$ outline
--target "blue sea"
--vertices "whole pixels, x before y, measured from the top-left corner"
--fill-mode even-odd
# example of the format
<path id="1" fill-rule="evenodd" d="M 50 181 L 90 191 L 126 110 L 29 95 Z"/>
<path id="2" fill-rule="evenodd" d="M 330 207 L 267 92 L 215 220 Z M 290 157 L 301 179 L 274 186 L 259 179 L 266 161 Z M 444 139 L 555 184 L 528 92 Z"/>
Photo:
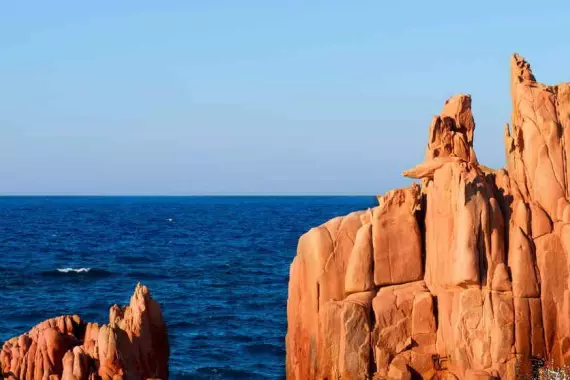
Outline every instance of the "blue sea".
<path id="1" fill-rule="evenodd" d="M 305 231 L 333 217 L 374 206 L 376 197 L 0 197 L 0 341 L 21 334 L 43 320 L 59 315 L 76 313 L 88 321 L 108 323 L 108 308 L 114 303 L 127 304 L 137 282 L 142 282 L 149 287 L 153 296 L 161 305 L 168 327 L 171 350 L 170 369 L 172 379 L 281 379 L 285 373 L 286 306 L 289 266 L 295 254 L 298 239 Z"/>

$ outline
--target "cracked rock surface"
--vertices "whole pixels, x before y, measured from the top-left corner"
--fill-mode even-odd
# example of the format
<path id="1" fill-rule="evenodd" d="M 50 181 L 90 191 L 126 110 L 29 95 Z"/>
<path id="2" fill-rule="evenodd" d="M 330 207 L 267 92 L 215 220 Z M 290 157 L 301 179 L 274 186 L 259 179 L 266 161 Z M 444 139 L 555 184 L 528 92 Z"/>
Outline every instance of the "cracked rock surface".
<path id="1" fill-rule="evenodd" d="M 429 131 L 425 161 L 404 173 L 408 177 L 420 179 L 421 183 L 380 196 L 378 207 L 333 219 L 301 236 L 296 257 L 291 264 L 287 312 L 286 365 L 288 379 L 515 379 L 531 374 L 531 358 L 542 358 L 557 366 L 570 364 L 570 83 L 548 86 L 537 82 L 527 61 L 515 53 L 511 60 L 512 121 L 505 129 L 507 169 L 492 170 L 479 164 L 473 146 L 475 126 L 469 95 L 456 95 L 446 102 L 440 115 L 433 118 Z"/>
<path id="2" fill-rule="evenodd" d="M 84 322 L 78 315 L 57 317 L 42 322 L 23 335 L 10 339 L 3 344 L 0 353 L 0 361 L 2 378 L 21 380 L 66 380 L 167 379 L 169 351 L 167 331 L 159 305 L 151 296 L 147 286 L 138 284 L 128 306 L 121 308 L 115 304 L 110 310 L 108 326 Z"/>

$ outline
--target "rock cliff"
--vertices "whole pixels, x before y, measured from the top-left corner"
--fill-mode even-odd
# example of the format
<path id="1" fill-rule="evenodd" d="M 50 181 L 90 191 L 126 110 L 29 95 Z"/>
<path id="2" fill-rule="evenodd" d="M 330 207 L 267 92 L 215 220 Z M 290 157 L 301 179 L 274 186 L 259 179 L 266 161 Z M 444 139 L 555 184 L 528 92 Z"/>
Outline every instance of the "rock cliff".
<path id="1" fill-rule="evenodd" d="M 491 170 L 479 164 L 473 146 L 475 125 L 469 95 L 456 95 L 446 102 L 440 115 L 433 118 L 429 131 L 425 161 L 403 174 L 422 181 L 408 188 L 393 190 L 378 198 L 379 206 L 333 219 L 303 235 L 290 269 L 286 366 L 288 379 L 513 379 L 531 375 L 533 360 L 540 358 L 559 366 L 570 364 L 570 83 L 548 86 L 537 82 L 528 63 L 516 53 L 511 60 L 512 121 L 505 129 L 507 169 Z"/>
<path id="2" fill-rule="evenodd" d="M 4 343 L 0 352 L 0 364 L 3 378 L 22 380 L 50 380 L 135 379 L 168 378 L 168 366 L 169 350 L 167 330 L 158 303 L 152 299 L 148 287 L 138 284 L 128 306 L 121 308 L 115 304 L 110 310 L 108 326 L 95 323 L 85 323 L 78 315 L 57 317 L 45 321 L 34 327 L 27 333 L 9 340 Z"/>

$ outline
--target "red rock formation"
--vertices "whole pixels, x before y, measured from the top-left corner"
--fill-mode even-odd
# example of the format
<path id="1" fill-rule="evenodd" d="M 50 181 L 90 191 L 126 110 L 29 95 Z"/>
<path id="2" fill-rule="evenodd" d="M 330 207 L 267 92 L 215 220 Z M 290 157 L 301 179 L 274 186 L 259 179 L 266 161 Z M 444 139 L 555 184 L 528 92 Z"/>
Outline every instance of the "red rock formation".
<path id="1" fill-rule="evenodd" d="M 536 82 L 528 63 L 515 54 L 511 63 L 512 124 L 506 128 L 507 169 L 491 170 L 479 164 L 473 149 L 474 123 L 469 95 L 458 95 L 449 99 L 431 125 L 425 161 L 403 175 L 423 181 L 406 189 L 394 190 L 379 198 L 379 207 L 332 220 L 302 236 L 290 271 L 286 368 L 288 379 L 411 379 L 514 379 L 530 374 L 532 357 L 543 358 L 557 366 L 570 364 L 570 83 L 548 86 Z"/>
<path id="2" fill-rule="evenodd" d="M 21 380 L 60 379 L 64 380 L 119 379 L 135 379 L 168 378 L 168 364 L 169 350 L 167 330 L 158 303 L 152 299 L 146 286 L 138 284 L 128 306 L 120 309 L 116 304 L 111 308 L 109 325 L 100 326 L 95 323 L 85 323 L 78 315 L 62 316 L 42 322 L 27 333 L 9 340 L 5 342 L 0 353 L 1 370 L 4 377 Z"/>

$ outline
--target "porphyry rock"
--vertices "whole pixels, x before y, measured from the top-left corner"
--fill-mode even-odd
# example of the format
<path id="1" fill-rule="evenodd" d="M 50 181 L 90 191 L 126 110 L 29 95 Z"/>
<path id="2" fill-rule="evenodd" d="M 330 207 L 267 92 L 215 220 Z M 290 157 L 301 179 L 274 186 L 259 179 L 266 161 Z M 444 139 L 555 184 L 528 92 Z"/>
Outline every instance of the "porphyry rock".
<path id="1" fill-rule="evenodd" d="M 300 239 L 298 253 L 290 268 L 286 370 L 288 379 L 342 378 L 395 378 L 515 379 L 530 375 L 532 358 L 542 358 L 554 366 L 570 365 L 570 161 L 570 83 L 549 86 L 537 82 L 528 62 L 516 54 L 511 58 L 511 93 L 513 104 L 511 123 L 505 129 L 507 169 L 492 170 L 479 163 L 473 147 L 475 126 L 469 95 L 458 95 L 449 99 L 430 125 L 425 161 L 403 174 L 422 181 L 408 188 L 395 190 L 378 197 L 379 205 L 369 210 L 334 219 L 310 231 Z"/>
<path id="2" fill-rule="evenodd" d="M 399 284 L 419 280 L 423 277 L 422 258 L 422 240 L 416 214 L 419 204 L 420 190 L 419 186 L 415 185 L 409 188 L 394 190 L 381 197 L 379 206 L 373 209 L 372 224 L 372 243 L 374 255 L 374 282 L 376 286 Z"/>
<path id="3" fill-rule="evenodd" d="M 169 350 L 167 330 L 159 305 L 151 296 L 147 286 L 138 284 L 128 306 L 120 309 L 116 304 L 110 309 L 110 325 L 101 325 L 84 322 L 78 315 L 62 316 L 44 321 L 33 328 L 29 332 L 5 342 L 0 352 L 0 363 L 3 376 L 21 380 L 59 379 L 66 380 L 109 379 L 127 379 L 168 378 L 168 366 Z"/>

